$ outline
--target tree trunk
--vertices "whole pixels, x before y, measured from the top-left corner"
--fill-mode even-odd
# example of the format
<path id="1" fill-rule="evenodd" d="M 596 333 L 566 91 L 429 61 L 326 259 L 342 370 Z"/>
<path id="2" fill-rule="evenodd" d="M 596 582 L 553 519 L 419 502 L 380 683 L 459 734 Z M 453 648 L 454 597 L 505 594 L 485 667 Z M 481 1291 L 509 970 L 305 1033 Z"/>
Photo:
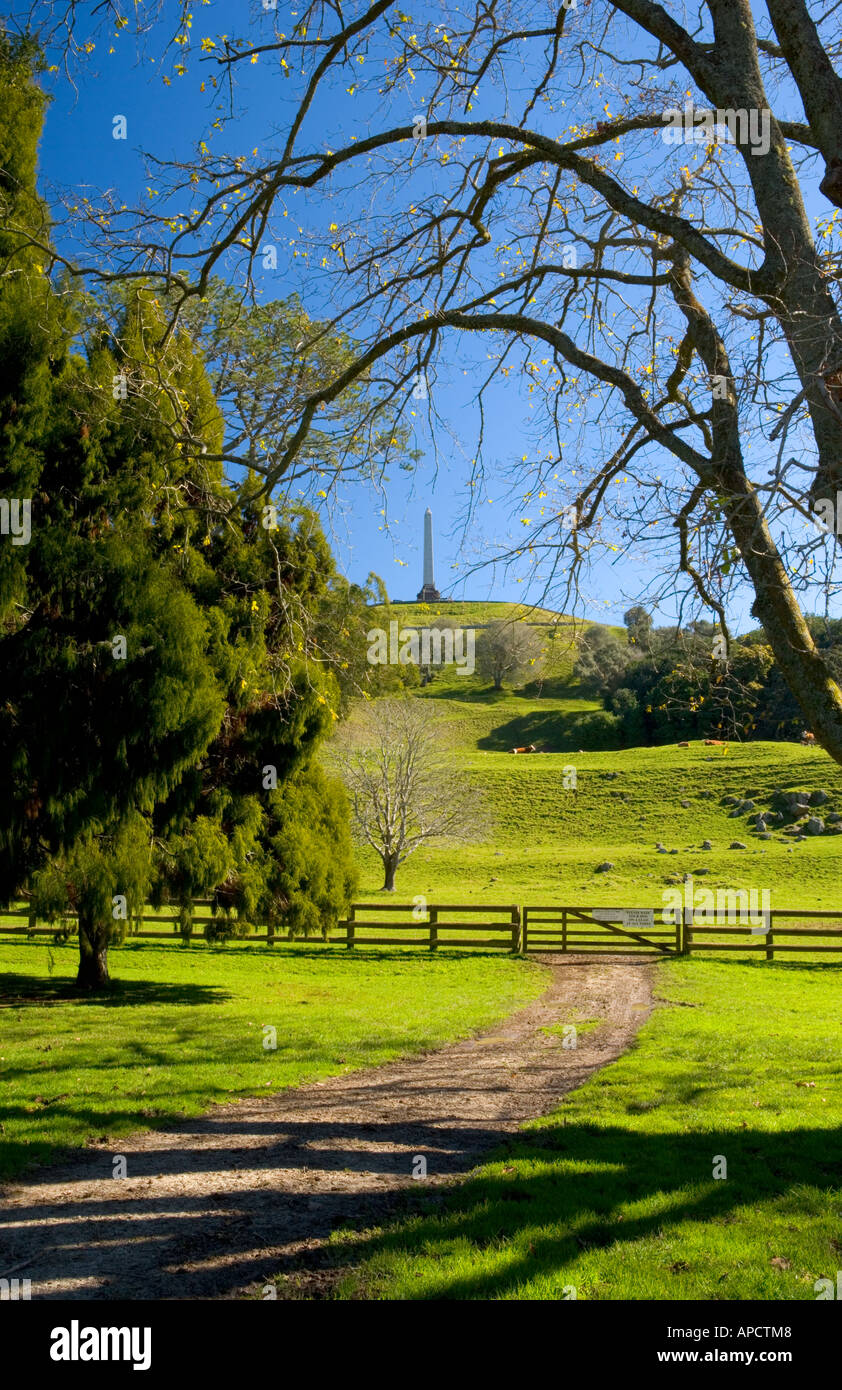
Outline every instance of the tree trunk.
<path id="1" fill-rule="evenodd" d="M 108 943 L 110 923 L 97 921 L 80 912 L 79 917 L 79 934 L 80 956 L 76 983 L 81 988 L 95 990 L 107 987 L 110 983 L 108 968 Z"/>
<path id="2" fill-rule="evenodd" d="M 192 901 L 188 904 L 182 904 L 180 908 L 179 919 L 179 927 L 182 943 L 186 945 L 191 941 L 193 930 L 193 906 Z"/>
<path id="3" fill-rule="evenodd" d="M 384 878 L 383 891 L 395 892 L 395 875 L 399 860 L 397 855 L 383 856 L 384 874 Z"/>
<path id="4" fill-rule="evenodd" d="M 736 397 L 715 401 L 712 413 L 714 463 L 710 478 L 703 479 L 720 501 L 756 595 L 751 612 L 761 623 L 782 675 L 805 716 L 808 727 L 836 763 L 842 764 L 842 693 L 816 646 L 793 590 L 790 579 L 768 525 L 760 496 L 744 471 Z M 687 318 L 695 348 L 708 371 L 733 377 L 725 346 L 706 311 L 694 295 L 690 281 L 689 255 L 678 253 L 671 279 L 675 299 Z"/>
<path id="5" fill-rule="evenodd" d="M 842 323 L 825 271 L 816 252 L 812 227 L 784 136 L 773 119 L 770 150 L 766 157 L 745 159 L 763 228 L 766 253 L 760 278 L 769 282 L 758 290 L 781 325 L 806 397 L 819 459 L 810 499 L 827 498 L 836 503 L 836 492 L 842 485 L 842 419 L 827 399 L 826 372 L 838 366 L 842 348 Z M 838 207 L 838 195 L 831 198 L 839 165 L 830 162 L 840 154 L 839 137 L 842 114 L 842 87 L 802 0 L 769 0 L 768 8 L 782 49 L 801 94 L 809 124 L 823 153 L 832 182 L 824 191 Z M 701 86 L 717 107 L 763 110 L 768 104 L 758 60 L 751 0 L 710 0 L 717 62 L 708 51 L 702 60 L 708 76 Z"/>
<path id="6" fill-rule="evenodd" d="M 767 0 L 767 6 L 781 49 L 798 86 L 809 125 L 818 142 L 826 163 L 826 177 L 819 189 L 837 206 L 842 208 L 842 182 L 833 178 L 834 168 L 842 164 L 842 84 L 823 45 L 816 25 L 809 13 L 804 0 Z"/>
<path id="7" fill-rule="evenodd" d="M 761 501 L 751 484 L 736 468 L 723 477 L 724 500 L 730 526 L 757 596 L 752 611 L 762 624 L 785 681 L 804 713 L 807 725 L 832 758 L 842 766 L 842 694 L 815 644 L 792 589 L 787 573 L 765 520 Z"/>

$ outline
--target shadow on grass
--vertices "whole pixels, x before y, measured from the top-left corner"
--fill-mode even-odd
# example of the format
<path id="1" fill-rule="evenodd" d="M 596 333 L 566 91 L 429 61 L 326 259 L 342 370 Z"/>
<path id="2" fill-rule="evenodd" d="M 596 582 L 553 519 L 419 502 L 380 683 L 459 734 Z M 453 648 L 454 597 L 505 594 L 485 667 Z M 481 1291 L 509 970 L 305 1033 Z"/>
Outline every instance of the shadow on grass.
<path id="1" fill-rule="evenodd" d="M 475 1163 L 477 1148 L 493 1148 L 496 1131 L 377 1120 L 357 1121 L 296 1115 L 294 1093 L 287 1110 L 261 1121 L 246 1115 L 186 1122 L 181 1143 L 130 1154 L 130 1174 L 146 1185 L 124 1191 L 117 1185 L 87 1186 L 111 1175 L 111 1148 L 86 1153 L 73 1190 L 57 1202 L 32 1182 L 29 1203 L 14 1208 L 14 1229 L 7 1232 L 9 1260 L 29 1258 L 34 1283 L 90 1272 L 92 1283 L 75 1297 L 205 1297 L 301 1268 L 295 1241 L 324 1241 L 339 1227 L 347 1234 L 333 1254 L 347 1268 L 356 1261 L 373 1260 L 380 1269 L 393 1256 L 441 1261 L 429 1286 L 416 1285 L 419 1298 L 478 1299 L 508 1298 L 539 1277 L 567 1280 L 564 1271 L 586 1251 L 616 1248 L 617 1259 L 633 1258 L 636 1241 L 664 1238 L 663 1276 L 680 1297 L 686 1263 L 675 1261 L 668 1242 L 685 1221 L 724 1228 L 739 1219 L 738 1210 L 774 1200 L 795 1231 L 806 1219 L 829 1215 L 828 1197 L 839 1189 L 835 1131 L 798 1129 L 782 1135 L 757 1130 L 644 1135 L 616 1126 L 567 1125 L 519 1136 L 492 1153 L 498 1169 L 467 1181 L 455 1195 L 433 1205 L 411 1183 L 399 1191 L 356 1189 L 347 1177 L 355 1173 L 406 1177 L 412 1152 L 427 1154 L 430 1175 L 456 1174 Z M 814 1297 L 812 1286 L 764 1265 L 769 1297 Z M 379 1292 L 364 1266 L 346 1286 L 356 1297 Z M 255 1189 L 230 1181 L 241 1168 L 265 1170 L 266 1183 Z M 157 1191 L 152 1183 L 161 1174 L 183 1178 L 178 1195 Z M 711 1161 L 716 1152 L 728 1158 L 728 1181 L 712 1181 Z M 126 1269 L 118 1256 L 124 1242 L 132 1242 L 133 1260 Z M 216 1184 L 211 1211 L 202 1179 L 213 1175 Z M 740 1297 L 728 1291 L 714 1267 L 718 1282 L 712 1297 Z M 448 1271 L 445 1262 L 457 1246 L 458 1270 Z M 211 1147 L 196 1144 L 203 1131 L 211 1133 Z M 410 1219 L 383 1231 L 383 1225 L 401 1215 Z M 41 1175 L 45 1183 L 62 1176 L 54 1172 Z M 289 1175 L 280 1187 L 278 1168 Z M 270 1141 L 254 1146 L 260 1132 Z M 67 1296 L 45 1290 L 39 1297 Z"/>
<path id="2" fill-rule="evenodd" d="M 497 690 L 492 686 L 479 687 L 473 686 L 463 688 L 457 685 L 438 685 L 434 684 L 421 692 L 423 698 L 443 702 L 454 701 L 465 704 L 493 705 L 507 701 L 513 696 L 517 696 L 520 692 L 508 689 Z"/>
<path id="3" fill-rule="evenodd" d="M 187 983 L 169 983 L 158 981 L 133 981 L 113 980 L 108 988 L 96 993 L 79 989 L 74 981 L 6 973 L 0 976 L 0 1009 L 9 1008 L 41 1007 L 70 1002 L 81 1005 L 101 1007 L 122 1007 L 142 1005 L 210 1005 L 224 1002 L 233 997 L 229 992 L 216 986 Z"/>
<path id="4" fill-rule="evenodd" d="M 577 751 L 577 736 L 571 727 L 581 712 L 571 713 L 555 710 L 541 711 L 533 708 L 507 721 L 477 740 L 477 748 L 491 751 L 504 751 L 534 743 L 539 748 L 545 746 L 545 751 L 560 752 Z"/>
<path id="5" fill-rule="evenodd" d="M 513 698 L 531 702 L 542 698 L 559 699 L 567 698 L 588 699 L 577 684 L 572 683 L 568 676 L 549 678 L 542 683 L 532 682 L 517 688 L 507 687 L 497 690 L 492 685 L 463 687 L 457 684 L 439 685 L 435 683 L 421 691 L 423 698 L 444 702 L 455 701 L 465 704 L 492 706 L 507 703 Z"/>
<path id="6" fill-rule="evenodd" d="M 352 949 L 347 948 L 343 938 L 334 942 L 319 943 L 318 938 L 277 938 L 274 947 L 262 942 L 249 943 L 247 937 L 237 946 L 207 946 L 197 943 L 197 949 L 213 956 L 261 956 L 269 959 L 303 961 L 329 960 L 333 968 L 341 961 L 353 968 L 355 960 L 378 961 L 401 964 L 410 961 L 467 960 L 479 957 L 511 959 L 514 953 L 505 948 L 483 948 L 461 949 L 457 947 L 439 947 L 437 952 L 430 952 L 428 935 L 420 938 L 416 947 L 399 945 L 383 947 L 366 944 L 365 936 L 358 936 Z M 384 905 L 390 905 L 402 901 L 400 894 L 382 894 Z M 488 910 L 478 903 L 476 910 L 478 919 Z M 427 923 L 418 923 L 419 932 L 428 932 Z M 381 926 L 387 931 L 390 924 L 385 917 Z M 499 924 L 499 917 L 491 916 L 489 925 L 495 921 Z M 143 945 L 139 944 L 135 949 L 143 950 Z M 382 896 L 377 892 L 372 898 Z"/>
<path id="7" fill-rule="evenodd" d="M 724 1228 L 742 1219 L 738 1211 L 774 1201 L 790 1220 L 793 1231 L 820 1214 L 832 1222 L 830 1202 L 839 1196 L 838 1130 L 716 1131 L 694 1134 L 642 1134 L 624 1128 L 562 1124 L 552 1130 L 522 1135 L 489 1157 L 500 1168 L 469 1180 L 442 1203 L 425 1201 L 426 1210 L 389 1229 L 342 1242 L 343 1259 L 349 1264 L 367 1262 L 345 1282 L 351 1296 L 378 1296 L 378 1278 L 365 1267 L 382 1270 L 397 1260 L 401 1270 L 417 1256 L 422 1262 L 412 1273 L 426 1273 L 430 1281 L 417 1297 L 452 1299 L 507 1299 L 542 1278 L 565 1282 L 564 1271 L 586 1252 L 616 1247 L 616 1260 L 635 1260 L 634 1243 L 654 1237 L 664 1241 L 663 1278 L 675 1281 L 675 1297 L 699 1296 L 682 1287 L 679 1279 L 689 1268 L 685 1261 L 672 1262 L 670 1239 L 679 1235 L 682 1223 L 706 1223 Z M 815 1297 L 811 1283 L 799 1283 L 795 1268 L 782 1291 L 780 1271 L 770 1267 L 762 1273 L 773 1297 Z M 728 1181 L 712 1180 L 713 1155 L 727 1156 Z M 730 1275 L 728 1258 L 717 1276 L 721 1298 L 744 1296 L 720 1287 Z M 828 1240 L 827 1256 L 828 1272 L 837 1256 Z M 634 1202 L 649 1209 L 636 1216 L 627 1209 Z M 710 1259 L 715 1262 L 715 1238 L 712 1231 Z M 384 1296 L 408 1296 L 386 1287 Z M 453 1257 L 453 1272 L 446 1272 L 447 1257 Z"/>

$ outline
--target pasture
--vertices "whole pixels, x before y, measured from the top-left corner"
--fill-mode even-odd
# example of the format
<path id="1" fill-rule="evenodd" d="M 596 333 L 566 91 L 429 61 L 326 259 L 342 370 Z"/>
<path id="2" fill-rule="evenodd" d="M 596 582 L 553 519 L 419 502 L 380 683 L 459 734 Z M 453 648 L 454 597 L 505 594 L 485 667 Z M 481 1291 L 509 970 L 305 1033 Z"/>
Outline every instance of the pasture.
<path id="1" fill-rule="evenodd" d="M 0 945 L 0 1176 L 8 1178 L 68 1147 L 115 1143 L 120 1136 L 200 1113 L 212 1104 L 298 1085 L 436 1047 L 489 1025 L 542 993 L 544 971 L 512 957 L 451 953 L 444 959 L 394 950 L 354 952 L 296 944 L 273 948 L 234 944 L 210 947 L 128 942 L 111 953 L 116 985 L 107 995 L 79 997 L 72 987 L 77 957 L 76 942 L 57 947 L 6 939 Z M 265 1025 L 276 1029 L 276 1050 L 264 1048 Z"/>
<path id="2" fill-rule="evenodd" d="M 575 715 L 598 707 L 573 692 L 566 698 L 472 690 L 458 698 L 451 685 L 419 695 L 431 705 L 438 738 L 452 762 L 454 779 L 467 777 L 477 793 L 477 830 L 455 846 L 442 843 L 423 846 L 397 871 L 396 890 L 402 901 L 421 893 L 441 901 L 588 902 L 647 906 L 659 901 L 669 880 L 703 869 L 706 889 L 769 889 L 773 908 L 839 908 L 840 837 L 830 833 L 796 842 L 777 830 L 769 841 L 759 840 L 747 814 L 735 819 L 721 802 L 724 796 L 752 797 L 764 809 L 777 790 L 825 789 L 830 798 L 822 811 L 842 810 L 842 770 L 821 750 L 784 742 L 729 743 L 726 753 L 696 740 L 687 749 L 674 746 L 580 753 L 570 745 L 569 724 Z M 360 897 L 367 899 L 382 887 L 382 876 L 375 853 L 360 846 Z M 512 757 L 510 747 L 531 743 L 564 750 Z M 576 769 L 576 789 L 564 787 L 565 768 Z M 607 873 L 595 872 L 605 860 L 616 867 Z M 742 851 L 728 848 L 734 839 L 746 844 Z M 708 852 L 699 848 L 706 839 L 714 846 Z M 668 853 L 656 851 L 660 840 Z"/>
<path id="3" fill-rule="evenodd" d="M 814 1299 L 816 1279 L 836 1276 L 842 1203 L 833 1143 L 842 1119 L 837 1004 L 842 967 L 785 959 L 776 962 L 712 955 L 658 963 L 655 1012 L 626 1054 L 564 1097 L 547 1117 L 533 1121 L 434 1204 L 416 1187 L 411 1214 L 384 1228 L 335 1231 L 331 1252 L 340 1272 L 330 1291 L 342 1298 L 399 1298 L 580 1299 Z M 437 1048 L 487 1027 L 542 995 L 550 975 L 541 964 L 500 951 L 359 946 L 353 951 L 313 942 L 150 943 L 129 939 L 110 953 L 116 985 L 107 995 L 80 998 L 73 989 L 76 943 L 0 940 L 3 1105 L 0 1111 L 0 1174 L 13 1178 L 76 1147 L 115 1149 L 121 1137 L 201 1113 L 216 1102 L 270 1093 Z M 497 693 L 452 677 L 411 696 L 426 702 L 453 777 L 475 789 L 476 822 L 458 842 L 426 844 L 398 870 L 394 900 L 526 905 L 542 902 L 654 906 L 688 872 L 704 888 L 769 890 L 773 908 L 838 908 L 840 842 L 835 832 L 795 841 L 779 826 L 762 841 L 745 813 L 734 818 L 724 797 L 750 798 L 762 809 L 781 791 L 823 789 L 822 815 L 842 810 L 842 771 L 820 750 L 780 742 L 578 752 L 572 722 L 597 706 L 571 688 Z M 360 846 L 358 900 L 377 900 L 383 877 L 374 853 Z M 565 1018 L 541 1030 L 560 1049 Z M 598 1039 L 601 1019 L 578 1018 L 581 1031 Z M 517 757 L 508 748 L 530 742 L 548 751 Z M 611 991 L 622 991 L 625 965 L 612 966 Z M 296 1296 L 295 1287 L 279 1277 L 281 1296 Z M 349 733 L 359 739 L 362 727 L 352 712 Z M 728 1180 L 714 1175 L 723 1158 Z"/>
<path id="4" fill-rule="evenodd" d="M 816 1280 L 835 1279 L 840 1263 L 841 1193 L 837 1139 L 842 1119 L 842 1069 L 837 1041 L 841 968 L 788 964 L 765 969 L 758 962 L 674 959 L 658 968 L 658 1007 L 626 1055 L 562 1099 L 555 1112 L 528 1125 L 439 1204 L 418 1202 L 422 1210 L 389 1228 L 333 1237 L 337 1264 L 356 1264 L 338 1286 L 344 1298 L 558 1300 L 816 1300 Z"/>

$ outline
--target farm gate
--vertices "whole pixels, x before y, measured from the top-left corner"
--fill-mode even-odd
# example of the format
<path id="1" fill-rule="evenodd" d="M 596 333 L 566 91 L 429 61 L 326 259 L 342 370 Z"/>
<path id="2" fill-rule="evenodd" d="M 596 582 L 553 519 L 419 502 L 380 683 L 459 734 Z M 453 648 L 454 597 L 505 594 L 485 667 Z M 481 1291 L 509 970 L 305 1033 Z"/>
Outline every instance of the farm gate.
<path id="1" fill-rule="evenodd" d="M 524 952 L 620 951 L 638 954 L 642 951 L 671 955 L 681 954 L 683 949 L 682 924 L 664 920 L 664 909 L 625 909 L 551 905 L 547 906 L 530 906 L 522 908 L 522 948 Z"/>

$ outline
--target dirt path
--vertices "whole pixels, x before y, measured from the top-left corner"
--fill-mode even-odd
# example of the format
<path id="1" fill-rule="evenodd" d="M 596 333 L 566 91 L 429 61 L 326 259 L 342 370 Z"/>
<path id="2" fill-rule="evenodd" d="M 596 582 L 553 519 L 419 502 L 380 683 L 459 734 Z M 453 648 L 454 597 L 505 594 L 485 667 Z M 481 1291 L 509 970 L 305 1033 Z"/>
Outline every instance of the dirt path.
<path id="1" fill-rule="evenodd" d="M 485 1033 L 428 1054 L 267 1096 L 217 1106 L 201 1117 L 122 1141 L 128 1176 L 118 1181 L 111 1176 L 114 1144 L 82 1151 L 64 1166 L 47 1168 L 4 1191 L 0 1227 L 1 1273 L 31 1278 L 33 1298 L 138 1299 L 233 1297 L 280 1272 L 305 1271 L 315 1286 L 327 1259 L 325 1244 L 335 1226 L 369 1227 L 380 1223 L 401 1206 L 407 1189 L 427 1190 L 472 1167 L 504 1134 L 555 1107 L 560 1097 L 625 1050 L 652 1008 L 651 965 L 638 960 L 568 956 L 561 965 L 547 957 L 551 982 L 544 996 Z M 543 1029 L 594 1017 L 605 1021 L 596 1031 L 580 1033 L 577 1050 L 561 1048 L 561 1038 Z M 423 1184 L 410 1176 L 414 1155 L 426 1157 L 429 1178 Z"/>

